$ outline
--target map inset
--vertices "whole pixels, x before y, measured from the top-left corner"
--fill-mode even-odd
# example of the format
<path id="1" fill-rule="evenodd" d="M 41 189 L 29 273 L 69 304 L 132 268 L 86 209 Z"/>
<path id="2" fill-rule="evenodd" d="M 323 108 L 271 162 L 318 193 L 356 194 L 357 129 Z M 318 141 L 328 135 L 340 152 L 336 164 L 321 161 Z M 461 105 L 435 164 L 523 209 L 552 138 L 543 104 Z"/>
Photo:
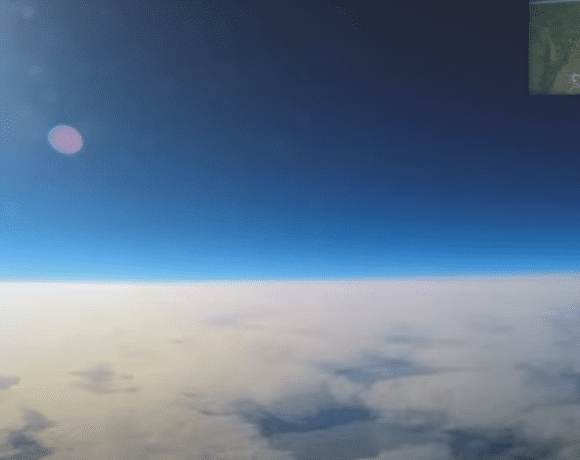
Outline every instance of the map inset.
<path id="1" fill-rule="evenodd" d="M 580 1 L 539 1 L 530 3 L 529 52 L 529 90 L 531 95 L 580 95 Z"/>

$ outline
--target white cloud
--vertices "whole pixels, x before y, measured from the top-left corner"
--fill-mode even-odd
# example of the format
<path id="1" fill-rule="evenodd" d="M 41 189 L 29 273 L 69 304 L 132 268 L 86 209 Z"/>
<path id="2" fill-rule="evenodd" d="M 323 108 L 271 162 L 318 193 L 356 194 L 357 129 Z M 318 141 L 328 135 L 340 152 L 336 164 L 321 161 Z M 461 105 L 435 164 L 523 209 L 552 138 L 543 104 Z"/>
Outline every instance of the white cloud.
<path id="1" fill-rule="evenodd" d="M 435 282 L 277 283 L 207 283 L 170 285 L 0 284 L 3 304 L 0 341 L 1 374 L 20 378 L 18 385 L 2 393 L 3 411 L 0 416 L 3 426 L 16 428 L 26 423 L 21 406 L 56 424 L 49 429 L 37 429 L 35 439 L 63 454 L 72 448 L 75 458 L 173 459 L 198 458 L 205 460 L 242 459 L 334 460 L 377 459 L 449 460 L 454 455 L 473 455 L 486 449 L 503 453 L 537 449 L 531 441 L 545 443 L 559 435 L 561 444 L 551 448 L 566 454 L 580 431 L 580 403 L 545 405 L 524 413 L 520 409 L 563 385 L 573 393 L 573 376 L 551 368 L 542 352 L 553 345 L 552 324 L 544 316 L 562 304 L 559 293 L 568 288 L 567 296 L 580 295 L 576 276 L 496 280 L 438 280 L 441 295 L 424 295 L 426 285 Z M 374 364 L 363 360 L 366 353 L 386 356 L 405 349 L 408 362 L 431 367 L 479 364 L 473 373 L 401 375 L 365 386 L 319 366 L 319 362 Z M 529 366 L 532 378 L 545 372 L 550 377 L 540 389 L 516 365 Z M 510 427 L 515 433 L 513 441 L 501 434 L 500 427 Z M 109 390 L 136 389 L 132 391 L 87 391 L 87 386 Z M 442 319 L 427 325 L 424 320 L 430 316 Z M 560 361 L 565 368 L 568 357 L 561 351 Z"/>

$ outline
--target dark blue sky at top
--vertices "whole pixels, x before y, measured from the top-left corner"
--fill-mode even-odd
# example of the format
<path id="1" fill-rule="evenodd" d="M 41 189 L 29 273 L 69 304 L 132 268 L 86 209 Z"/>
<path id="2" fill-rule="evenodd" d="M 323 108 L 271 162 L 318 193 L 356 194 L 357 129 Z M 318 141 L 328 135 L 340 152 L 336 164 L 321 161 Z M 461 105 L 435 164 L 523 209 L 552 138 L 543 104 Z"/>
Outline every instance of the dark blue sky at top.
<path id="1" fill-rule="evenodd" d="M 73 1 L 5 2 L 2 93 L 0 280 L 141 280 L 419 277 L 424 276 L 514 273 L 579 269 L 578 102 L 571 96 L 530 96 L 528 92 L 528 5 L 446 5 L 423 1 L 252 1 L 224 2 Z M 77 155 L 61 155 L 52 149 L 45 136 L 57 124 L 73 125 L 84 138 L 84 147 Z"/>

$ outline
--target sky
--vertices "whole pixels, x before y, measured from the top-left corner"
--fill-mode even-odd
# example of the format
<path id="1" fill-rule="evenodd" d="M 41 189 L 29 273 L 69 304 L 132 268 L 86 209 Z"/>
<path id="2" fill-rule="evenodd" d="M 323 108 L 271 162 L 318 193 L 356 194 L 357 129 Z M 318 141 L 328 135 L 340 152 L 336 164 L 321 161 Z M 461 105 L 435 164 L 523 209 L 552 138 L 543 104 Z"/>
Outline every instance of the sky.
<path id="1" fill-rule="evenodd" d="M 0 252 L 0 281 L 165 281 L 255 279 L 352 279 L 513 274 L 577 271 L 580 258 L 578 227 L 580 222 L 577 100 L 564 96 L 530 96 L 528 89 L 528 12 L 523 4 L 499 9 L 469 4 L 445 8 L 433 1 L 249 1 L 134 2 L 118 1 L 1 1 Z"/>

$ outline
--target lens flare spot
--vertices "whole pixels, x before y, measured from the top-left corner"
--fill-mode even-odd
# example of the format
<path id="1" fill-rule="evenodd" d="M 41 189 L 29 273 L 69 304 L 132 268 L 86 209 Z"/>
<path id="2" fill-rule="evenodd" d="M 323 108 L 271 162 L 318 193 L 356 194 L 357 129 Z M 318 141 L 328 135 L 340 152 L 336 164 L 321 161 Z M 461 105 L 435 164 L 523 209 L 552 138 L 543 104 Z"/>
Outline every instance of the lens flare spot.
<path id="1" fill-rule="evenodd" d="M 57 125 L 51 129 L 48 135 L 48 141 L 53 148 L 60 153 L 65 154 L 72 154 L 78 152 L 81 148 L 83 144 L 81 135 L 72 127 L 64 125 Z"/>

